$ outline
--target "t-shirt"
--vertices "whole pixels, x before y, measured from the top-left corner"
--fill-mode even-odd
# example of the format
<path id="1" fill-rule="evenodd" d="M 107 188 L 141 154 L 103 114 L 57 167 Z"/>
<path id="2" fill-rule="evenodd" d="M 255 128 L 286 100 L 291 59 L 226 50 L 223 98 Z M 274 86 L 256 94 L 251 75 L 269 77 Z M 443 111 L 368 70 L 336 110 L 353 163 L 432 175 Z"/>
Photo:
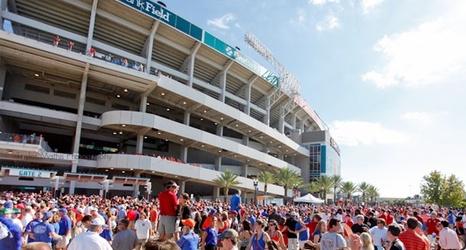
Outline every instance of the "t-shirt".
<path id="1" fill-rule="evenodd" d="M 53 227 L 50 223 L 46 222 L 39 222 L 32 227 L 32 232 L 34 235 L 35 241 L 37 242 L 41 242 L 50 243 L 52 242 L 52 238 L 50 235 L 51 232 L 54 232 L 54 228 Z"/>
<path id="2" fill-rule="evenodd" d="M 230 211 L 239 211 L 240 207 L 239 206 L 241 202 L 241 197 L 237 194 L 236 194 L 231 198 Z"/>
<path id="3" fill-rule="evenodd" d="M 196 250 L 198 249 L 199 237 L 198 235 L 192 232 L 188 232 L 187 234 L 183 235 L 177 243 L 177 244 L 181 249 L 182 250 Z"/>
<path id="4" fill-rule="evenodd" d="M 129 250 L 133 249 L 133 248 L 137 242 L 137 237 L 135 232 L 131 230 L 127 229 L 125 230 L 119 231 L 115 236 L 113 241 L 112 244 L 112 248 L 115 250 Z"/>
<path id="5" fill-rule="evenodd" d="M 295 231 L 295 226 L 296 228 L 297 221 L 292 218 L 289 218 L 291 219 L 286 220 L 285 224 L 288 228 L 289 229 L 286 234 L 287 234 L 288 239 L 289 238 L 297 238 L 297 235 L 295 233 L 289 232 L 291 231 Z"/>
<path id="6" fill-rule="evenodd" d="M 137 220 L 135 223 L 136 234 L 138 239 L 148 239 L 150 234 L 150 230 L 152 229 L 152 226 L 149 220 L 145 219 L 146 220 Z"/>
<path id="7" fill-rule="evenodd" d="M 62 217 L 59 223 L 60 228 L 59 231 L 59 235 L 65 235 L 67 230 L 71 230 L 72 225 L 71 221 L 69 217 L 65 215 L 66 216 Z"/>
<path id="8" fill-rule="evenodd" d="M 159 207 L 161 216 L 176 216 L 176 214 L 177 210 L 175 208 L 178 204 L 178 200 L 175 193 L 170 190 L 165 190 L 158 195 L 158 197 L 160 205 Z"/>
<path id="9" fill-rule="evenodd" d="M 320 250 L 334 250 L 338 248 L 345 247 L 347 246 L 345 240 L 342 235 L 339 234 L 335 232 L 327 232 L 322 235 L 320 243 Z"/>
<path id="10" fill-rule="evenodd" d="M 299 232 L 299 233 L 298 237 L 299 241 L 307 241 L 309 238 L 309 232 L 307 227 L 306 226 L 306 230 Z M 304 227 L 302 226 L 300 222 L 296 223 L 295 227 L 295 231 L 298 231 Z"/>

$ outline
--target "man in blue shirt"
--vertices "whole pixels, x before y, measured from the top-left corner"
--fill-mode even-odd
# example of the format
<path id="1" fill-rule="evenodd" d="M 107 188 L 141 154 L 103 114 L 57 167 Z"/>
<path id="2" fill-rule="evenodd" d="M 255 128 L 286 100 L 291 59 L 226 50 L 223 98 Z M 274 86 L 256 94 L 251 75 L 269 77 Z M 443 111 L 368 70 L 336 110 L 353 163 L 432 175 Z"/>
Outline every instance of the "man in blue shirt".
<path id="1" fill-rule="evenodd" d="M 230 203 L 230 211 L 235 211 L 239 212 L 240 208 L 240 205 L 242 201 L 241 198 L 241 192 L 242 191 L 238 190 L 237 191 L 232 197 Z"/>
<path id="2" fill-rule="evenodd" d="M 59 211 L 59 215 L 61 218 L 59 225 L 60 229 L 59 230 L 59 235 L 62 236 L 62 239 L 58 241 L 56 246 L 56 250 L 65 250 L 65 249 L 69 242 L 71 238 L 71 230 L 72 224 L 70 219 L 67 214 L 67 210 L 64 208 L 60 208 Z"/>
<path id="3" fill-rule="evenodd" d="M 38 211 L 39 217 L 43 219 L 41 220 L 33 226 L 31 231 L 33 231 L 28 235 L 33 238 L 35 242 L 42 242 L 47 243 L 51 248 L 52 244 L 52 237 L 55 238 L 61 239 L 62 237 L 54 232 L 53 226 L 48 222 L 52 219 L 50 218 L 54 215 L 50 212 L 43 213 Z"/>
<path id="4" fill-rule="evenodd" d="M 193 232 L 196 222 L 192 219 L 187 219 L 185 220 L 181 220 L 181 221 L 183 225 L 182 232 L 182 236 L 180 239 L 177 243 L 178 246 L 183 250 L 197 250 L 198 248 L 199 240 L 199 236 Z"/>

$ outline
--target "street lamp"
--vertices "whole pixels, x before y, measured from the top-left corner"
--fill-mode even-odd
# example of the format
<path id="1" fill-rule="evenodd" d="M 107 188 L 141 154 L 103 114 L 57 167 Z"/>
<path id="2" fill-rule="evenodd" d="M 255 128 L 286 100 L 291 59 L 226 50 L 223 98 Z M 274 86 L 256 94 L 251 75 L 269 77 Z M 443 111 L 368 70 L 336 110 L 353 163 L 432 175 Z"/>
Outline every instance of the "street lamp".
<path id="1" fill-rule="evenodd" d="M 253 180 L 254 192 L 254 204 L 257 204 L 257 193 L 258 187 L 257 189 L 258 185 L 258 181 L 255 177 Z"/>

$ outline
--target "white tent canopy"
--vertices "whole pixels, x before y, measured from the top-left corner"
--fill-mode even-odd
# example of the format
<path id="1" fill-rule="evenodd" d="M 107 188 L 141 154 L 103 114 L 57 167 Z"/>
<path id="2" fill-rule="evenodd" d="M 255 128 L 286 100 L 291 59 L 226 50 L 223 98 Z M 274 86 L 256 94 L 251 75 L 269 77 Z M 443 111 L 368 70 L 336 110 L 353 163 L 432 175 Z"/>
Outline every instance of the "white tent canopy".
<path id="1" fill-rule="evenodd" d="M 324 203 L 324 200 L 315 197 L 311 194 L 309 193 L 301 197 L 296 198 L 295 197 L 293 201 L 296 202 L 313 203 L 318 204 Z"/>

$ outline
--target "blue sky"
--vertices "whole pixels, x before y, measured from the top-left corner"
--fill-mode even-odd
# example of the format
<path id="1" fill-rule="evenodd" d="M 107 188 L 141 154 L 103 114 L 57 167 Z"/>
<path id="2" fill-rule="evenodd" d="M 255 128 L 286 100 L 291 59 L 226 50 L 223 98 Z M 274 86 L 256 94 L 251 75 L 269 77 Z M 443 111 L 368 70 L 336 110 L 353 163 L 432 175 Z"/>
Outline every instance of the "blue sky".
<path id="1" fill-rule="evenodd" d="M 465 175 L 461 173 L 466 161 L 466 132 L 466 105 L 463 97 L 466 96 L 466 14 L 466 1 L 404 0 L 289 0 L 228 0 L 200 0 L 196 1 L 176 0 L 164 0 L 165 4 L 171 10 L 231 45 L 240 47 L 243 52 L 268 68 L 273 68 L 244 42 L 244 35 L 250 31 L 264 43 L 288 70 L 294 74 L 301 84 L 301 95 L 320 116 L 329 127 L 341 150 L 342 176 L 344 180 L 358 183 L 365 181 L 378 187 L 382 197 L 406 197 L 419 193 L 419 187 L 424 176 L 437 169 L 445 175 L 453 174 L 465 181 Z"/>

